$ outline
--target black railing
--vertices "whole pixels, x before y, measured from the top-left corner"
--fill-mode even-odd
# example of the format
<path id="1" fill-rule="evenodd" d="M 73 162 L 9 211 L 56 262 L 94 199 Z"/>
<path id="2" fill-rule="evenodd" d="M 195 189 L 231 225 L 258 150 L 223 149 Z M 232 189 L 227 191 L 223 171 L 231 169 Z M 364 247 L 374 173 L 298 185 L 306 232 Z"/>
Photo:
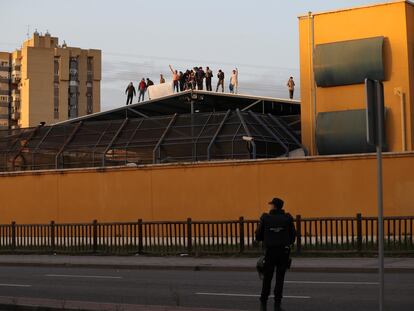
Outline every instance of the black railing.
<path id="1" fill-rule="evenodd" d="M 241 216 L 238 220 L 228 221 L 195 221 L 190 218 L 185 221 L 147 221 L 139 220 L 135 222 L 121 223 L 100 223 L 95 220 L 91 223 L 71 224 L 59 224 L 52 221 L 48 224 L 19 224 L 15 223 L 0 225 L 0 251 L 13 252 L 25 251 L 70 253 L 141 254 L 217 254 L 260 253 L 261 245 L 255 241 L 255 231 L 258 224 L 258 220 L 246 220 Z M 359 253 L 376 252 L 378 237 L 378 223 L 376 217 L 363 217 L 359 214 L 354 217 L 328 218 L 302 218 L 300 215 L 296 216 L 295 223 L 298 235 L 294 250 L 297 254 L 313 252 L 340 252 Z M 403 253 L 414 252 L 413 232 L 414 216 L 384 218 L 384 240 L 385 250 L 389 252 Z"/>

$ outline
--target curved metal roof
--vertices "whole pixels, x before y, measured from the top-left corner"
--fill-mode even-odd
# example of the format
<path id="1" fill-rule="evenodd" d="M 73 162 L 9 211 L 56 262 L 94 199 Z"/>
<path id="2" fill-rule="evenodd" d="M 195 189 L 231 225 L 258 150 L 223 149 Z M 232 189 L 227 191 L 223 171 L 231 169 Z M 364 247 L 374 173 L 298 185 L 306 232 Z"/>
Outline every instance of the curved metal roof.
<path id="1" fill-rule="evenodd" d="M 154 116 L 139 116 L 109 119 L 85 119 L 48 126 L 39 126 L 35 128 L 0 131 L 0 171 L 30 170 L 127 165 L 132 163 L 137 164 L 183 162 L 235 159 L 289 157 L 293 151 L 304 150 L 297 135 L 281 116 L 276 116 L 270 113 L 259 113 L 251 111 L 242 111 L 237 108 L 235 110 L 203 112 Z"/>

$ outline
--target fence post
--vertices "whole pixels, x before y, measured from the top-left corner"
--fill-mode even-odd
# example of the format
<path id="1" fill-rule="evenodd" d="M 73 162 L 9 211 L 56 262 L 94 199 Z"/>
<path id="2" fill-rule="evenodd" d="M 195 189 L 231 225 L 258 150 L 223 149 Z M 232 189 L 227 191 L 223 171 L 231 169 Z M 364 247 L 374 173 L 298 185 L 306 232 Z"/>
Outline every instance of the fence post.
<path id="1" fill-rule="evenodd" d="M 245 245 L 245 241 L 244 224 L 244 218 L 242 215 L 239 219 L 239 231 L 240 235 L 239 239 L 240 249 L 240 253 L 243 253 L 244 251 Z"/>
<path id="2" fill-rule="evenodd" d="M 301 252 L 301 246 L 302 248 L 301 241 L 302 232 L 301 223 L 301 215 L 296 215 L 296 222 L 297 240 L 296 245 L 297 254 L 300 254 Z"/>
<path id="3" fill-rule="evenodd" d="M 357 251 L 360 252 L 362 251 L 362 217 L 361 213 L 359 213 L 356 215 L 357 223 Z"/>
<path id="4" fill-rule="evenodd" d="M 192 252 L 192 220 L 191 218 L 187 218 L 187 250 L 188 254 L 191 254 Z"/>
<path id="5" fill-rule="evenodd" d="M 97 220 L 93 220 L 93 253 L 96 253 L 98 248 L 97 246 L 98 242 L 98 235 Z"/>
<path id="6" fill-rule="evenodd" d="M 143 221 L 144 220 L 140 219 L 138 221 L 138 254 L 142 254 L 143 252 Z"/>
<path id="7" fill-rule="evenodd" d="M 51 251 L 54 252 L 55 250 L 55 223 L 56 222 L 52 221 L 50 223 L 50 241 Z"/>
<path id="8" fill-rule="evenodd" d="M 14 221 L 12 221 L 11 226 L 11 242 L 12 250 L 15 250 L 16 248 L 16 222 Z"/>

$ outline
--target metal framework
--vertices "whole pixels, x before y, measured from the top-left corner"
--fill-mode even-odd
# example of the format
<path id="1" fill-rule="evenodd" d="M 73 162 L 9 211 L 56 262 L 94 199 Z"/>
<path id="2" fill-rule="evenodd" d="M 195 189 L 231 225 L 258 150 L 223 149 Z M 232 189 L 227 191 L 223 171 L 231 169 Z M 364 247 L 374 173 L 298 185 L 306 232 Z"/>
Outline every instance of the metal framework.
<path id="1" fill-rule="evenodd" d="M 0 171 L 29 170 L 86 167 L 119 166 L 132 164 L 143 164 L 238 159 L 274 158 L 287 156 L 290 151 L 302 148 L 294 130 L 278 117 L 250 111 L 230 110 L 215 112 L 179 114 L 151 117 L 135 117 L 111 120 L 83 121 L 24 129 L 0 130 Z"/>

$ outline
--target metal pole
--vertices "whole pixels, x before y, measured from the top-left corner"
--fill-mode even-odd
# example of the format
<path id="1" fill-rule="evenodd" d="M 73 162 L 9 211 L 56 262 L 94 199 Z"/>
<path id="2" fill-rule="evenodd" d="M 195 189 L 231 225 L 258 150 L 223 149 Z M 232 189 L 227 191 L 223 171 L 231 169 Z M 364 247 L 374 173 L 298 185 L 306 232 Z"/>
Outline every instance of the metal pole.
<path id="1" fill-rule="evenodd" d="M 377 89 L 377 127 L 378 125 L 377 134 L 377 145 L 376 149 L 377 151 L 377 194 L 378 216 L 378 254 L 379 276 L 379 311 L 384 311 L 384 250 L 383 239 L 384 235 L 383 230 L 383 192 L 382 169 L 382 157 L 383 135 L 383 125 L 384 123 L 381 104 L 384 102 L 379 99 L 383 96 L 379 86 Z"/>

